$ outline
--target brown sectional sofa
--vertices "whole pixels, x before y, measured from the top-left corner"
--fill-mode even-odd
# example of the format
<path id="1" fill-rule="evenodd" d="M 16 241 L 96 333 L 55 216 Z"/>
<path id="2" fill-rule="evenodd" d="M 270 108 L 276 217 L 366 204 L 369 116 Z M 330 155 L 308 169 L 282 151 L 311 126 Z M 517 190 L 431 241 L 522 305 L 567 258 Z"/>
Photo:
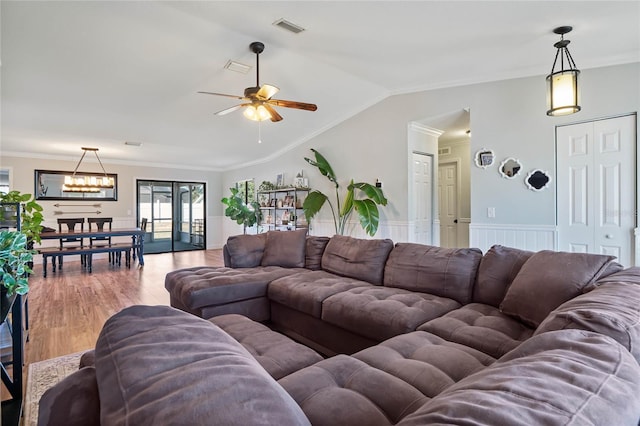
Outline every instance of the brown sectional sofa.
<path id="1" fill-rule="evenodd" d="M 132 307 L 112 317 L 97 343 L 95 367 L 84 367 L 44 397 L 41 408 L 43 424 L 53 424 L 65 396 L 76 394 L 75 387 L 98 389 L 99 403 L 89 397 L 88 411 L 98 409 L 103 424 L 158 424 L 159 419 L 174 419 L 171 424 L 429 425 L 433 424 L 488 425 L 506 424 L 639 425 L 640 411 L 640 268 L 622 269 L 611 257 L 576 253 L 530 252 L 496 245 L 483 255 L 476 249 L 448 249 L 405 243 L 393 245 L 389 240 L 361 240 L 345 237 L 305 237 L 293 232 L 271 232 L 265 235 L 231 237 L 224 251 L 227 268 L 192 268 L 168 273 L 165 284 L 174 307 L 198 315 L 219 314 L 207 321 L 168 307 Z M 327 359 L 245 317 L 256 319 L 324 353 Z M 154 416 L 158 404 L 174 404 L 172 409 L 162 408 L 161 413 L 183 410 L 185 418 Z M 109 417 L 112 391 L 127 408 Z M 112 376 L 133 371 L 137 374 L 115 385 Z M 273 279 L 254 280 L 256 274 L 274 273 Z M 141 412 L 146 416 L 140 423 L 133 422 Z M 127 330 L 112 335 L 111 328 Z M 253 287 L 256 292 L 233 287 Z M 93 375 L 82 370 L 94 368 Z"/>

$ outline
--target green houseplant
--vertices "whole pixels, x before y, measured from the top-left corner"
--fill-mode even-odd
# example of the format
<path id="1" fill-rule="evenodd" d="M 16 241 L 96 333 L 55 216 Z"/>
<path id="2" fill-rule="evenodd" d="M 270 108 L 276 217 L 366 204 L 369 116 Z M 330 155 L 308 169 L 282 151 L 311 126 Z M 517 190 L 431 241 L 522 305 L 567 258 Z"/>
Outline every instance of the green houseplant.
<path id="1" fill-rule="evenodd" d="M 2 230 L 0 233 L 0 278 L 4 290 L 6 290 L 8 295 L 16 293 L 23 295 L 28 292 L 28 274 L 33 272 L 30 266 L 36 251 L 28 249 L 28 239 L 26 235 L 20 231 L 14 231 Z"/>
<path id="2" fill-rule="evenodd" d="M 226 205 L 225 214 L 227 216 L 241 225 L 245 225 L 245 227 L 251 227 L 258 223 L 261 217 L 260 206 L 256 201 L 247 204 L 237 188 L 230 188 L 231 192 L 231 196 L 221 199 L 222 203 Z"/>
<path id="3" fill-rule="evenodd" d="M 341 204 L 339 191 L 340 186 L 329 162 L 315 149 L 310 149 L 315 155 L 315 160 L 305 157 L 306 161 L 317 168 L 323 176 L 327 177 L 335 185 L 336 207 L 331 202 L 328 196 L 317 190 L 310 191 L 303 204 L 303 209 L 308 221 L 318 213 L 326 202 L 330 206 L 337 234 L 344 235 L 345 227 L 354 211 L 358 214 L 360 224 L 368 235 L 372 236 L 376 234 L 379 224 L 379 214 L 378 205 L 386 205 L 387 201 L 381 189 L 372 184 L 361 182 L 356 183 L 351 179 Z M 361 198 L 363 193 L 365 197 Z"/>
<path id="4" fill-rule="evenodd" d="M 0 191 L 0 203 L 21 203 L 21 216 L 20 220 L 21 226 L 21 233 L 25 234 L 29 242 L 40 242 L 40 236 L 42 229 L 41 225 L 44 218 L 42 213 L 43 209 L 42 206 L 37 203 L 32 195 L 27 193 L 23 194 L 16 190 L 5 193 Z"/>

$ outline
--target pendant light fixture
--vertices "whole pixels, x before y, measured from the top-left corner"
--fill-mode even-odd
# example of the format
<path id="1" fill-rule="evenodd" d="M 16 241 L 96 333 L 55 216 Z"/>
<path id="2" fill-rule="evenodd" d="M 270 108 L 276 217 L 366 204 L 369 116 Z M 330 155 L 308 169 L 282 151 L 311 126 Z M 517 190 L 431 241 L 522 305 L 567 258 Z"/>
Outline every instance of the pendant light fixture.
<path id="1" fill-rule="evenodd" d="M 79 161 L 74 170 L 72 175 L 66 175 L 64 178 L 64 183 L 62 189 L 63 192 L 96 193 L 106 189 L 114 189 L 114 179 L 108 176 L 100 159 L 97 152 L 99 148 L 92 148 L 82 147 L 83 153 Z M 102 170 L 104 176 L 90 173 L 78 173 L 78 169 L 88 150 L 94 153 Z"/>
<path id="2" fill-rule="evenodd" d="M 548 107 L 547 116 L 558 116 L 572 114 L 581 110 L 579 104 L 578 77 L 580 73 L 567 47 L 570 41 L 564 39 L 564 34 L 568 33 L 572 30 L 572 26 L 562 26 L 554 29 L 553 32 L 561 36 L 561 40 L 553 44 L 557 49 L 551 72 L 546 78 L 547 84 L 547 103 Z M 559 69 L 555 70 L 558 63 Z"/>

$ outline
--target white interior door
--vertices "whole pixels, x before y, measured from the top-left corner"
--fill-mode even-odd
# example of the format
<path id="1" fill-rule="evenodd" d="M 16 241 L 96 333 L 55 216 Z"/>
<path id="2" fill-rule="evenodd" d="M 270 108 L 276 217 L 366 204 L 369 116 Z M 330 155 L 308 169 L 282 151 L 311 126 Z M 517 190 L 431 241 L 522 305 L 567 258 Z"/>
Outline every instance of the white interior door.
<path id="1" fill-rule="evenodd" d="M 440 229 L 440 246 L 453 248 L 458 246 L 458 165 L 454 162 L 449 163 L 441 163 L 438 168 L 438 190 Z"/>
<path id="2" fill-rule="evenodd" d="M 433 158 L 428 155 L 413 153 L 412 161 L 413 169 L 413 208 L 414 236 L 413 241 L 417 243 L 426 244 L 432 244 L 433 198 L 433 174 L 432 170 Z"/>
<path id="3" fill-rule="evenodd" d="M 564 251 L 597 253 L 613 255 L 625 266 L 631 266 L 632 244 L 632 236 L 635 223 L 635 116 L 627 116 L 561 127 L 556 130 L 557 172 L 557 213 L 559 244 L 559 249 Z"/>

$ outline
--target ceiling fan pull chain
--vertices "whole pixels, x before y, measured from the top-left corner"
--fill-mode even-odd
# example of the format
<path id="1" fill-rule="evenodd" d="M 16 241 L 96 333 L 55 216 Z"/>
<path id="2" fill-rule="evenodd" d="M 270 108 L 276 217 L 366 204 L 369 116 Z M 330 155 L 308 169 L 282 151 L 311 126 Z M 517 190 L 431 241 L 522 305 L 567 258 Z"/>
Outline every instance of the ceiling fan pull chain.
<path id="1" fill-rule="evenodd" d="M 258 143 L 260 144 L 262 143 L 261 136 L 261 121 L 258 121 L 259 131 Z"/>

